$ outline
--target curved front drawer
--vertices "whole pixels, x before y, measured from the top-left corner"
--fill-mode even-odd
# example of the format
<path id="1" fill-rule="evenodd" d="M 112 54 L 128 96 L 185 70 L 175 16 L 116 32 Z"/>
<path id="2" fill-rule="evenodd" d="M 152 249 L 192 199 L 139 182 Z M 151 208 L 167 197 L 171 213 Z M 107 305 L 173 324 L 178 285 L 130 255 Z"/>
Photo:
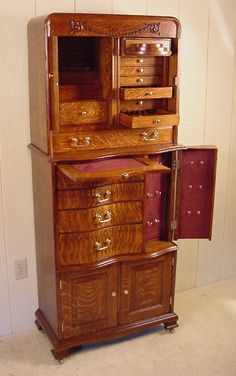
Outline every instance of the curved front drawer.
<path id="1" fill-rule="evenodd" d="M 75 210 L 64 210 L 58 211 L 58 227 L 60 233 L 71 232 L 76 232 L 91 231 L 107 227 L 124 224 L 138 223 L 142 222 L 143 207 L 143 203 L 139 201 L 132 202 L 118 203 L 109 205 L 105 205 L 98 208 Z"/>
<path id="2" fill-rule="evenodd" d="M 71 151 L 86 151 L 88 150 L 124 147 L 141 146 L 148 144 L 153 144 L 153 142 L 168 143 L 172 143 L 172 127 L 157 127 L 159 128 L 133 130 L 123 129 L 109 131 L 89 132 L 79 132 L 57 133 L 52 134 L 53 153 L 59 153 Z M 158 134 L 154 139 L 152 136 L 156 129 Z M 143 131 L 147 132 L 148 137 L 143 138 Z"/>
<path id="3" fill-rule="evenodd" d="M 88 189 L 73 190 L 63 191 L 58 191 L 58 209 L 79 209 L 99 206 L 120 201 L 127 201 L 142 200 L 143 194 L 143 183 L 125 183 L 123 184 L 114 184 L 101 186 L 96 188 Z"/>
<path id="4" fill-rule="evenodd" d="M 92 263 L 109 258 L 110 257 L 118 255 L 136 253 L 141 253 L 142 249 L 142 233 L 143 229 L 141 224 L 136 224 L 132 225 L 128 225 L 116 226 L 86 233 L 64 234 L 59 234 L 58 251 L 59 266 Z"/>

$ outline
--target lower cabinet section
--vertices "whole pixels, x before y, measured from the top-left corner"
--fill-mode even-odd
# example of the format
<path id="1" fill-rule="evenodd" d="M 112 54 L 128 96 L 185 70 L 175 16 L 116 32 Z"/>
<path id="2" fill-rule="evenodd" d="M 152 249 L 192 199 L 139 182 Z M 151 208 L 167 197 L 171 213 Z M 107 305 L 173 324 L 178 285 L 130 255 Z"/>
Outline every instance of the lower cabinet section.
<path id="1" fill-rule="evenodd" d="M 173 257 L 171 253 L 158 257 L 154 260 L 150 261 L 146 261 L 126 262 L 122 264 L 121 281 L 121 317 L 120 315 L 121 324 L 129 323 L 141 320 L 145 320 L 166 314 L 170 311 L 172 279 L 172 273 L 174 262 L 172 262 Z"/>
<path id="2" fill-rule="evenodd" d="M 175 250 L 150 259 L 140 259 L 133 261 L 116 262 L 109 265 L 95 268 L 91 270 L 85 268 L 81 271 L 61 273 L 60 283 L 61 327 L 62 337 L 65 338 L 95 334 L 110 328 L 116 329 L 120 327 L 140 323 L 138 322 L 149 321 L 172 312 L 172 296 L 174 289 L 175 259 Z"/>
<path id="3" fill-rule="evenodd" d="M 64 338 L 97 331 L 112 327 L 117 325 L 117 281 L 118 269 L 116 265 L 111 265 L 106 267 L 101 268 L 91 271 L 87 271 L 76 273 L 67 273 L 63 275 L 60 281 L 61 293 L 62 331 Z"/>

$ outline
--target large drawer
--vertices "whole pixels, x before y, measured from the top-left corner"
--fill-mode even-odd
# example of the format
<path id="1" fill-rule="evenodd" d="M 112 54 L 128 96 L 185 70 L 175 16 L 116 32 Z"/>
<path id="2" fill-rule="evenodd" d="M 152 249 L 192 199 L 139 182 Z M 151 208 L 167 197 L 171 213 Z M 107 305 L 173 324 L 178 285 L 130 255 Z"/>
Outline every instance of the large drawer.
<path id="1" fill-rule="evenodd" d="M 99 206 L 120 201 L 127 201 L 142 200 L 143 194 L 143 183 L 130 183 L 104 185 L 96 188 L 86 189 L 72 190 L 62 191 L 58 191 L 58 209 L 79 209 Z"/>
<path id="2" fill-rule="evenodd" d="M 95 231 L 83 233 L 65 234 L 60 234 L 58 244 L 58 260 L 60 266 L 67 265 L 73 265 L 78 264 L 91 263 L 106 259 L 106 258 L 118 255 L 134 253 L 141 253 L 142 249 L 142 235 L 143 229 L 142 224 L 133 224 L 131 225 L 126 225 L 116 226 Z"/>
<path id="3" fill-rule="evenodd" d="M 71 151 L 89 150 L 111 148 L 123 147 L 142 146 L 146 144 L 151 144 L 159 142 L 162 143 L 172 143 L 172 127 L 158 127 L 158 136 L 153 137 L 153 133 L 155 129 L 132 130 L 120 129 L 109 131 L 101 131 L 97 132 L 93 131 L 89 132 L 78 132 L 56 133 L 52 134 L 53 153 L 61 153 Z M 142 131 L 145 131 L 147 135 L 145 138 Z"/>
<path id="4" fill-rule="evenodd" d="M 107 111 L 106 106 L 106 101 L 80 101 L 78 102 L 68 102 L 60 103 L 60 122 L 62 126 L 77 124 L 83 124 L 100 123 L 105 122 L 106 118 Z"/>
<path id="5" fill-rule="evenodd" d="M 139 201 L 135 201 L 133 202 L 117 203 L 103 206 L 96 208 L 76 210 L 62 210 L 58 211 L 58 228 L 60 233 L 71 232 L 80 232 L 97 230 L 105 227 L 119 225 L 123 224 L 140 223 L 142 222 L 143 212 L 143 203 Z"/>

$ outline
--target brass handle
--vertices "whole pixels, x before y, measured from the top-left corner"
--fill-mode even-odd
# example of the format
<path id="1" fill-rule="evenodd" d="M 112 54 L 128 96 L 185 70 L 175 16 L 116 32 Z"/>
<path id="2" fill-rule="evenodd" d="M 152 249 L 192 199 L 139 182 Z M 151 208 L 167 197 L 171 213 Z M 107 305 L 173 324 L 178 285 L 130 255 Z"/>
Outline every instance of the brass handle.
<path id="1" fill-rule="evenodd" d="M 103 196 L 105 198 L 101 199 L 102 195 L 101 194 L 97 192 L 95 195 L 95 196 L 97 199 L 97 203 L 103 203 L 109 201 L 111 193 L 108 189 L 108 192 L 107 190 Z"/>
<path id="2" fill-rule="evenodd" d="M 113 296 L 111 297 L 116 297 L 117 293 L 114 291 L 112 291 L 111 295 Z"/>
<path id="3" fill-rule="evenodd" d="M 140 82 L 140 83 L 144 81 L 144 79 L 143 78 L 140 78 L 136 79 L 136 82 Z"/>
<path id="4" fill-rule="evenodd" d="M 126 289 L 123 291 L 125 295 L 128 295 L 129 291 Z"/>
<path id="5" fill-rule="evenodd" d="M 153 92 L 151 91 L 149 91 L 145 93 L 145 95 L 152 96 L 153 94 Z"/>
<path id="6" fill-rule="evenodd" d="M 149 135 L 148 134 L 147 132 L 143 132 L 140 134 L 142 137 L 144 141 L 152 141 L 156 140 L 159 134 L 159 132 L 155 131 Z"/>
<path id="7" fill-rule="evenodd" d="M 152 122 L 155 123 L 160 123 L 161 120 L 160 119 L 156 119 Z"/>
<path id="8" fill-rule="evenodd" d="M 86 137 L 82 139 L 79 139 L 75 137 L 74 137 L 72 138 L 71 139 L 71 146 L 74 147 L 79 148 L 88 146 L 90 143 L 91 139 L 90 137 Z"/>
<path id="9" fill-rule="evenodd" d="M 137 63 L 143 63 L 145 61 L 142 59 L 137 59 Z"/>
<path id="10" fill-rule="evenodd" d="M 124 180 L 125 180 L 129 179 L 130 175 L 129 173 L 125 173 L 122 175 L 123 179 Z"/>
<path id="11" fill-rule="evenodd" d="M 96 240 L 95 246 L 96 250 L 101 251 L 105 250 L 110 246 L 111 242 L 111 240 L 110 239 L 106 239 L 103 245 L 97 241 Z"/>
<path id="12" fill-rule="evenodd" d="M 141 106 L 141 104 L 142 106 L 144 102 L 141 100 L 139 101 L 137 101 L 136 104 Z"/>
<path id="13" fill-rule="evenodd" d="M 109 211 L 107 211 L 104 216 L 103 218 L 105 219 L 102 219 L 102 215 L 101 215 L 97 213 L 95 217 L 96 221 L 96 223 L 107 223 L 111 221 L 112 217 L 112 213 Z"/>
<path id="14" fill-rule="evenodd" d="M 80 111 L 79 114 L 80 115 L 84 116 L 87 115 L 87 111 Z"/>
<path id="15" fill-rule="evenodd" d="M 136 71 L 140 73 L 143 73 L 144 72 L 144 68 L 137 68 Z"/>

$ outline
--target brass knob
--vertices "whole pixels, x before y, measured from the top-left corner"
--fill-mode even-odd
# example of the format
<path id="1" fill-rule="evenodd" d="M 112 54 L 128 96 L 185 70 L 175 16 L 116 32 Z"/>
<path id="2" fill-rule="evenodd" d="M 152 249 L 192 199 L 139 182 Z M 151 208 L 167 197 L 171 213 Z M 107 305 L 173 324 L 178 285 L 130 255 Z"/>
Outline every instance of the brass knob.
<path id="1" fill-rule="evenodd" d="M 150 92 L 146 92 L 145 95 L 151 96 L 153 93 L 152 91 L 148 91 Z"/>
<path id="2" fill-rule="evenodd" d="M 130 175 L 129 173 L 124 173 L 122 176 L 124 180 L 125 180 L 129 179 Z"/>
<path id="3" fill-rule="evenodd" d="M 111 293 L 112 297 L 116 297 L 117 293 L 114 291 L 112 291 L 112 295 Z"/>
<path id="4" fill-rule="evenodd" d="M 137 81 L 135 82 L 139 82 L 141 83 L 145 80 L 143 78 L 139 78 L 135 80 Z"/>
<path id="5" fill-rule="evenodd" d="M 142 59 L 137 59 L 137 63 L 143 63 L 145 61 Z"/>
<path id="6" fill-rule="evenodd" d="M 137 68 L 137 70 L 135 71 L 142 73 L 144 72 L 144 68 Z"/>
<path id="7" fill-rule="evenodd" d="M 80 111 L 79 114 L 80 115 L 84 116 L 88 114 L 87 113 L 86 111 Z"/>
<path id="8" fill-rule="evenodd" d="M 144 102 L 141 100 L 139 101 L 137 101 L 136 104 L 141 106 L 141 104 L 142 106 Z"/>
<path id="9" fill-rule="evenodd" d="M 126 289 L 123 291 L 125 295 L 126 295 L 130 292 Z"/>
<path id="10" fill-rule="evenodd" d="M 152 122 L 155 123 L 160 123 L 161 120 L 160 119 L 156 119 Z"/>

